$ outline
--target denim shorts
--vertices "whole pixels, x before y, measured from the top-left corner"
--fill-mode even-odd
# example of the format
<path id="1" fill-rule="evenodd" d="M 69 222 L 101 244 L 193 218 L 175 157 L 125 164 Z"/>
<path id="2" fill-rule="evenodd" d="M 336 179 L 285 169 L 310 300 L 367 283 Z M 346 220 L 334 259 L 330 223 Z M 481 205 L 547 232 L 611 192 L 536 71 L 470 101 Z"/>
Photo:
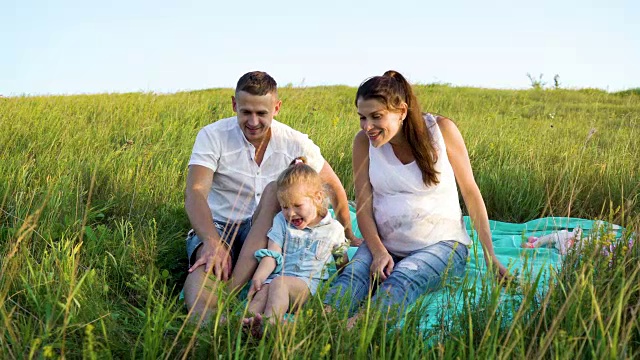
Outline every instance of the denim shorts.
<path id="1" fill-rule="evenodd" d="M 372 300 L 383 307 L 397 306 L 399 316 L 421 296 L 441 288 L 444 278 L 459 277 L 463 276 L 466 265 L 469 250 L 465 245 L 453 240 L 439 242 L 415 251 L 403 258 L 391 254 L 395 264 L 392 272 L 385 281 L 379 284 Z M 353 314 L 368 294 L 371 283 L 370 268 L 373 258 L 365 242 L 358 249 L 352 260 L 346 267 L 330 288 L 324 300 L 325 304 L 338 307 L 345 305 Z"/>
<path id="2" fill-rule="evenodd" d="M 219 235 L 223 239 L 231 246 L 232 265 L 235 266 L 242 247 L 251 227 L 251 219 L 248 219 L 239 221 L 226 223 L 214 220 L 214 224 Z M 189 267 L 191 267 L 196 260 L 197 249 L 203 244 L 192 228 L 188 234 L 186 240 L 187 255 L 189 262 Z"/>

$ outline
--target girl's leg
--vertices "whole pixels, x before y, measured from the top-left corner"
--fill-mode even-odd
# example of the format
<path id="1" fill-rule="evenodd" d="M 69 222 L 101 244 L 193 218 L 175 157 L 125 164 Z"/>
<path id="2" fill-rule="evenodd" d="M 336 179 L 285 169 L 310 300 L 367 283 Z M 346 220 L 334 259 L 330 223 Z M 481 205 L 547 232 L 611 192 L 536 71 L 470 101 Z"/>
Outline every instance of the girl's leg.
<path id="1" fill-rule="evenodd" d="M 338 277 L 327 293 L 323 303 L 338 308 L 343 305 L 343 301 L 348 301 L 349 310 L 351 314 L 356 310 L 359 304 L 369 293 L 371 284 L 370 275 L 370 268 L 372 261 L 372 255 L 365 242 L 358 249 L 351 262 L 347 264 L 343 271 Z"/>
<path id="2" fill-rule="evenodd" d="M 304 304 L 310 295 L 310 292 L 306 282 L 299 278 L 290 276 L 279 276 L 271 282 L 269 289 L 268 299 L 265 306 L 264 317 L 269 319 L 273 322 L 276 316 L 280 321 L 288 310 L 295 310 Z"/>
<path id="3" fill-rule="evenodd" d="M 252 315 L 264 313 L 266 304 L 267 303 L 270 284 L 264 284 L 260 290 L 260 291 L 256 292 L 250 302 L 248 308 L 248 313 Z"/>
<path id="4" fill-rule="evenodd" d="M 262 318 L 261 316 L 264 312 L 265 308 L 268 298 L 270 283 L 268 284 L 264 284 L 260 290 L 254 294 L 254 296 L 249 304 L 247 312 L 252 316 L 242 319 L 242 325 L 249 329 L 254 336 L 259 337 L 262 331 L 261 326 Z"/>
<path id="5" fill-rule="evenodd" d="M 397 306 L 397 315 L 402 315 L 408 306 L 414 303 L 420 296 L 438 289 L 446 278 L 463 276 L 468 252 L 467 247 L 454 241 L 442 241 L 426 248 L 413 252 L 396 264 L 392 273 L 378 288 L 377 292 L 372 300 L 380 305 L 382 311 L 388 312 L 392 306 Z"/>

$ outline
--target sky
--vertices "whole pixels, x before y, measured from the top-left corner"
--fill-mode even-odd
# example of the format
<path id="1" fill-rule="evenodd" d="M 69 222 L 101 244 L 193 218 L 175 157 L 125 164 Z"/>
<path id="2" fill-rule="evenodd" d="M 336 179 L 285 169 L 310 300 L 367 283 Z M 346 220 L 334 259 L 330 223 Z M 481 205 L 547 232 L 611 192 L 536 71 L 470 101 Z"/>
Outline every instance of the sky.
<path id="1" fill-rule="evenodd" d="M 413 83 L 445 83 L 457 86 L 521 89 L 531 87 L 527 73 L 552 85 L 554 75 L 559 75 L 561 87 L 574 88 L 591 87 L 614 91 L 640 87 L 640 0 L 593 0 L 479 1 L 468 0 L 412 1 L 343 0 L 303 1 L 217 1 L 113 0 L 109 1 L 73 0 L 0 0 L 0 94 L 5 96 L 143 91 L 164 93 L 219 87 L 234 87 L 240 75 L 253 70 L 263 70 L 272 75 L 280 85 L 307 86 L 344 84 L 357 87 L 364 79 L 391 69 L 401 72 Z"/>

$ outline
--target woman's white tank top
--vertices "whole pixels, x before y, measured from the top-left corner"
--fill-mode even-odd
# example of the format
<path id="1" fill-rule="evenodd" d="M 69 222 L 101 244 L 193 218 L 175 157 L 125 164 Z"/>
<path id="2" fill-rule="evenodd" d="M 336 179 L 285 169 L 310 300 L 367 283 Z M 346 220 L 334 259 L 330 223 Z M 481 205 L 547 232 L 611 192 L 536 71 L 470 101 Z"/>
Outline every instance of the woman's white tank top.
<path id="1" fill-rule="evenodd" d="M 466 245 L 471 245 L 471 240 L 465 229 L 459 204 L 457 187 L 453 171 L 447 155 L 445 143 L 434 116 L 426 113 L 425 121 L 435 146 L 438 158 L 434 168 L 439 172 L 439 183 L 435 185 L 425 186 L 420 169 L 415 161 L 404 165 L 395 155 L 389 142 L 378 148 L 369 145 L 369 176 L 373 191 L 373 211 L 379 235 L 388 251 L 399 256 L 406 256 L 415 251 L 444 240 L 454 240 Z"/>

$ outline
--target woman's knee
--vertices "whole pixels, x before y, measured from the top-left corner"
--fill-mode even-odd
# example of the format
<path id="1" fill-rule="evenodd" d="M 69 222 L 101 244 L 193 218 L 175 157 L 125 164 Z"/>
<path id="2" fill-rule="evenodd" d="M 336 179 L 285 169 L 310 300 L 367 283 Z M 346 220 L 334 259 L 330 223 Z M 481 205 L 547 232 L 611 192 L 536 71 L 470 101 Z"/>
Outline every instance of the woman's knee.
<path id="1" fill-rule="evenodd" d="M 413 303 L 418 297 L 441 288 L 444 277 L 444 273 L 428 266 L 420 266 L 420 264 L 404 259 L 400 264 L 399 262 L 391 274 L 379 287 L 377 295 L 383 300 L 383 303 L 396 305 Z"/>
<path id="2" fill-rule="evenodd" d="M 434 283 L 439 283 L 445 270 L 437 266 L 433 266 L 427 262 L 424 262 L 417 260 L 406 258 L 397 264 L 388 280 L 390 285 L 407 289 L 415 287 L 420 288 L 427 288 L 432 287 Z"/>
<path id="3" fill-rule="evenodd" d="M 345 282 L 368 282 L 370 275 L 370 263 L 365 262 L 357 259 L 353 259 L 350 263 L 348 263 L 341 273 L 336 281 L 338 283 Z"/>
<path id="4" fill-rule="evenodd" d="M 365 243 L 359 247 L 351 261 L 345 266 L 343 272 L 366 272 L 368 275 L 373 258 L 371 253 Z"/>

